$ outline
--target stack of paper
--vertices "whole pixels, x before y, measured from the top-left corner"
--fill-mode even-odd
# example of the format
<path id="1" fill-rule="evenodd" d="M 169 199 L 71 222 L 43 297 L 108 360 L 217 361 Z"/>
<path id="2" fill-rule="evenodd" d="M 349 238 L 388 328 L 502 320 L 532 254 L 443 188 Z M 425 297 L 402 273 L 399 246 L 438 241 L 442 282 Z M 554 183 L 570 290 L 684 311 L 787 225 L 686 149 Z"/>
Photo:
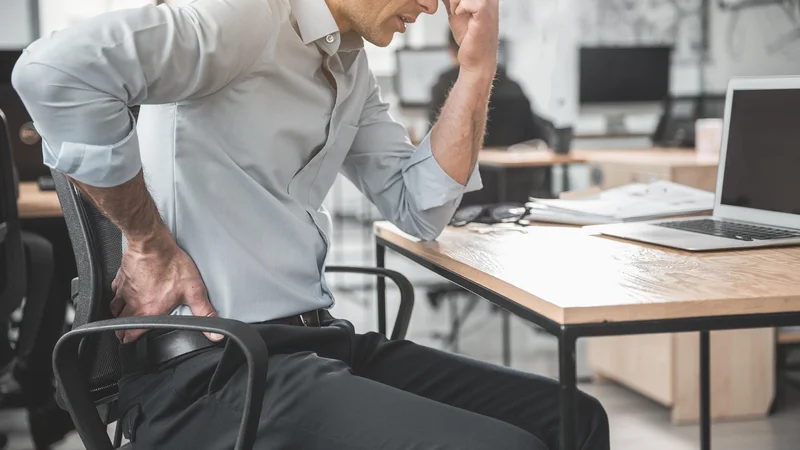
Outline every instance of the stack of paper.
<path id="1" fill-rule="evenodd" d="M 552 222 L 585 225 L 648 220 L 666 217 L 693 214 L 712 210 L 714 205 L 714 194 L 709 192 L 666 181 L 659 181 L 649 184 L 635 183 L 604 191 L 597 195 L 582 198 L 562 200 L 533 199 L 528 205 L 531 209 L 531 219 Z"/>

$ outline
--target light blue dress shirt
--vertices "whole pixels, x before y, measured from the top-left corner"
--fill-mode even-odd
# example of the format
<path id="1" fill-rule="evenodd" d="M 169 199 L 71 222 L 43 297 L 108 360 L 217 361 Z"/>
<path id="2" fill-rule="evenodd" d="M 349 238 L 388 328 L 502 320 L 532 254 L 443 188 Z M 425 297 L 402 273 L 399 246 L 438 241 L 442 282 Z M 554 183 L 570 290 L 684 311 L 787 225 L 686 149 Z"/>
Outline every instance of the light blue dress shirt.
<path id="1" fill-rule="evenodd" d="M 253 323 L 332 306 L 333 298 L 325 282 L 324 267 L 331 236 L 331 219 L 322 204 L 339 171 L 349 178 L 389 220 L 406 232 L 426 240 L 434 239 L 446 225 L 465 192 L 481 188 L 477 167 L 466 187 L 447 176 L 433 156 L 428 135 L 418 149 L 411 144 L 405 129 L 391 118 L 368 65 L 362 39 L 354 33 L 341 34 L 324 0 L 197 0 L 187 6 L 151 6 L 108 13 L 38 40 L 27 49 L 13 73 L 13 81 L 45 142 L 43 148 L 45 164 L 91 186 L 112 187 L 128 181 L 143 168 L 149 189 L 177 242 L 193 258 L 207 286 L 211 302 L 221 316 Z M 138 124 L 134 124 L 126 106 L 142 104 Z M 333 83 L 326 78 L 323 67 L 330 71 Z M 191 314 L 184 305 L 176 313 Z"/>

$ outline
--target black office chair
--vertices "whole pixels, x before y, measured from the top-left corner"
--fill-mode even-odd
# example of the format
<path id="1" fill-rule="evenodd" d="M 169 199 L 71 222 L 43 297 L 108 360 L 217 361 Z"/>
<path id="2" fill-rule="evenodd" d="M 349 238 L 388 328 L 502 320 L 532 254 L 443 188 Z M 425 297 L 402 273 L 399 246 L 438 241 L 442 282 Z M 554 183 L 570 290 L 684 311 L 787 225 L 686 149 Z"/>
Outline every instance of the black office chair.
<path id="1" fill-rule="evenodd" d="M 24 249 L 22 239 L 22 231 L 17 209 L 17 190 L 9 141 L 8 130 L 4 113 L 0 109 L 0 270 L 0 314 L 0 320 L 8 320 L 11 314 L 18 306 L 25 293 L 25 279 Z"/>
<path id="2" fill-rule="evenodd" d="M 4 111 L 0 108 L 0 320 L 8 322 L 11 315 L 21 304 L 23 297 L 26 299 L 21 322 L 17 323 L 19 331 L 14 350 L 16 357 L 24 360 L 32 351 L 49 292 L 54 263 L 52 248 L 49 242 L 40 236 L 22 230 L 17 208 L 17 179 L 12 158 L 8 127 Z M 0 329 L 7 331 L 5 324 Z"/>
<path id="3" fill-rule="evenodd" d="M 109 438 L 105 427 L 121 418 L 116 406 L 118 392 L 117 383 L 122 375 L 117 339 L 112 331 L 128 329 L 180 329 L 219 333 L 229 337 L 227 345 L 239 345 L 245 354 L 248 366 L 248 384 L 242 420 L 236 445 L 237 450 L 253 448 L 262 404 L 267 373 L 267 349 L 259 334 L 249 325 L 229 319 L 177 316 L 111 318 L 109 304 L 113 297 L 111 284 L 121 263 L 122 252 L 120 231 L 85 198 L 62 173 L 52 172 L 78 264 L 78 278 L 73 281 L 73 299 L 76 309 L 74 328 L 58 341 L 53 359 L 61 406 L 68 410 L 87 449 L 94 450 L 120 448 L 122 427 L 117 425 L 114 443 Z M 370 274 L 391 279 L 398 286 L 401 296 L 400 307 L 391 338 L 402 339 L 406 335 L 414 301 L 413 285 L 402 275 L 390 270 L 374 268 L 328 267 L 327 272 L 348 272 Z M 379 313 L 385 312 L 385 305 L 379 305 Z M 385 318 L 379 318 L 380 323 L 385 323 Z"/>

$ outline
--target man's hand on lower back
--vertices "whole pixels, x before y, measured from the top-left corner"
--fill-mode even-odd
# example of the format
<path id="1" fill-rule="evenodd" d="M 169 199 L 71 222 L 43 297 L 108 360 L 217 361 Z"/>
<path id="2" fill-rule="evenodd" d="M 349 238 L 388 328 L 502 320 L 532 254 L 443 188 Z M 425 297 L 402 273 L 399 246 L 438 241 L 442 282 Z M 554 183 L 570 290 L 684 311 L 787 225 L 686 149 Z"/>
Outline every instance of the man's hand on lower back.
<path id="1" fill-rule="evenodd" d="M 90 186 L 73 179 L 73 183 L 121 230 L 128 244 L 116 277 L 112 284 L 115 296 L 110 305 L 111 314 L 116 317 L 169 315 L 178 305 L 187 304 L 195 316 L 214 317 L 216 313 L 208 299 L 205 286 L 194 262 L 176 243 L 169 230 L 162 221 L 158 210 L 146 187 L 143 171 L 139 171 L 132 179 L 118 186 L 103 188 Z M 129 330 L 117 333 L 118 338 L 125 343 L 133 342 L 147 330 Z M 206 334 L 211 340 L 218 341 L 223 337 Z"/>
<path id="2" fill-rule="evenodd" d="M 143 242 L 130 242 L 122 260 L 121 266 L 112 285 L 115 295 L 110 305 L 111 313 L 117 317 L 146 316 L 166 315 L 182 304 L 189 306 L 194 316 L 205 317 L 217 316 L 207 296 L 207 291 L 196 265 L 186 252 L 180 248 L 166 229 L 158 235 Z M 125 343 L 133 342 L 147 330 L 129 330 L 124 332 L 117 332 L 118 339 Z M 222 337 L 217 335 L 207 335 L 211 340 L 218 341 Z"/>

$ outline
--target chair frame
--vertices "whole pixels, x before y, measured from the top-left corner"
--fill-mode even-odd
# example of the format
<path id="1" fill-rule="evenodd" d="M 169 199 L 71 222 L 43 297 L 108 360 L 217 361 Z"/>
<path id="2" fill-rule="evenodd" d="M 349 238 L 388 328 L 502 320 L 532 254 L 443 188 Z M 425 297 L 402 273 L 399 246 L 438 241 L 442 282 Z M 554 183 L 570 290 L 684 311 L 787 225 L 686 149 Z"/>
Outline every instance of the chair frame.
<path id="1" fill-rule="evenodd" d="M 237 450 L 251 449 L 255 441 L 263 400 L 268 368 L 268 350 L 263 340 L 254 328 L 242 322 L 229 319 L 178 316 L 136 317 L 95 320 L 99 308 L 108 307 L 103 298 L 104 275 L 99 259 L 103 251 L 94 237 L 92 224 L 88 216 L 83 197 L 65 175 L 53 171 L 53 176 L 72 242 L 77 254 L 87 255 L 87 261 L 78 261 L 79 277 L 73 281 L 73 299 L 77 299 L 76 327 L 61 338 L 54 349 L 53 362 L 58 388 L 60 404 L 69 412 L 86 447 L 91 450 L 110 450 L 121 447 L 121 428 L 118 424 L 114 443 L 108 438 L 106 426 L 119 418 L 116 409 L 116 385 L 92 392 L 81 362 L 81 345 L 87 336 L 98 333 L 132 329 L 176 329 L 218 333 L 228 337 L 227 345 L 238 345 L 245 355 L 248 367 L 248 377 L 244 411 L 235 448 Z M 329 273 L 338 272 L 367 274 L 390 279 L 399 287 L 401 300 L 391 339 L 403 339 L 407 331 L 414 303 L 414 288 L 406 277 L 395 271 L 379 268 L 330 266 L 325 271 Z M 379 317 L 379 322 L 385 323 L 385 317 Z M 379 307 L 379 316 L 386 308 Z"/>

